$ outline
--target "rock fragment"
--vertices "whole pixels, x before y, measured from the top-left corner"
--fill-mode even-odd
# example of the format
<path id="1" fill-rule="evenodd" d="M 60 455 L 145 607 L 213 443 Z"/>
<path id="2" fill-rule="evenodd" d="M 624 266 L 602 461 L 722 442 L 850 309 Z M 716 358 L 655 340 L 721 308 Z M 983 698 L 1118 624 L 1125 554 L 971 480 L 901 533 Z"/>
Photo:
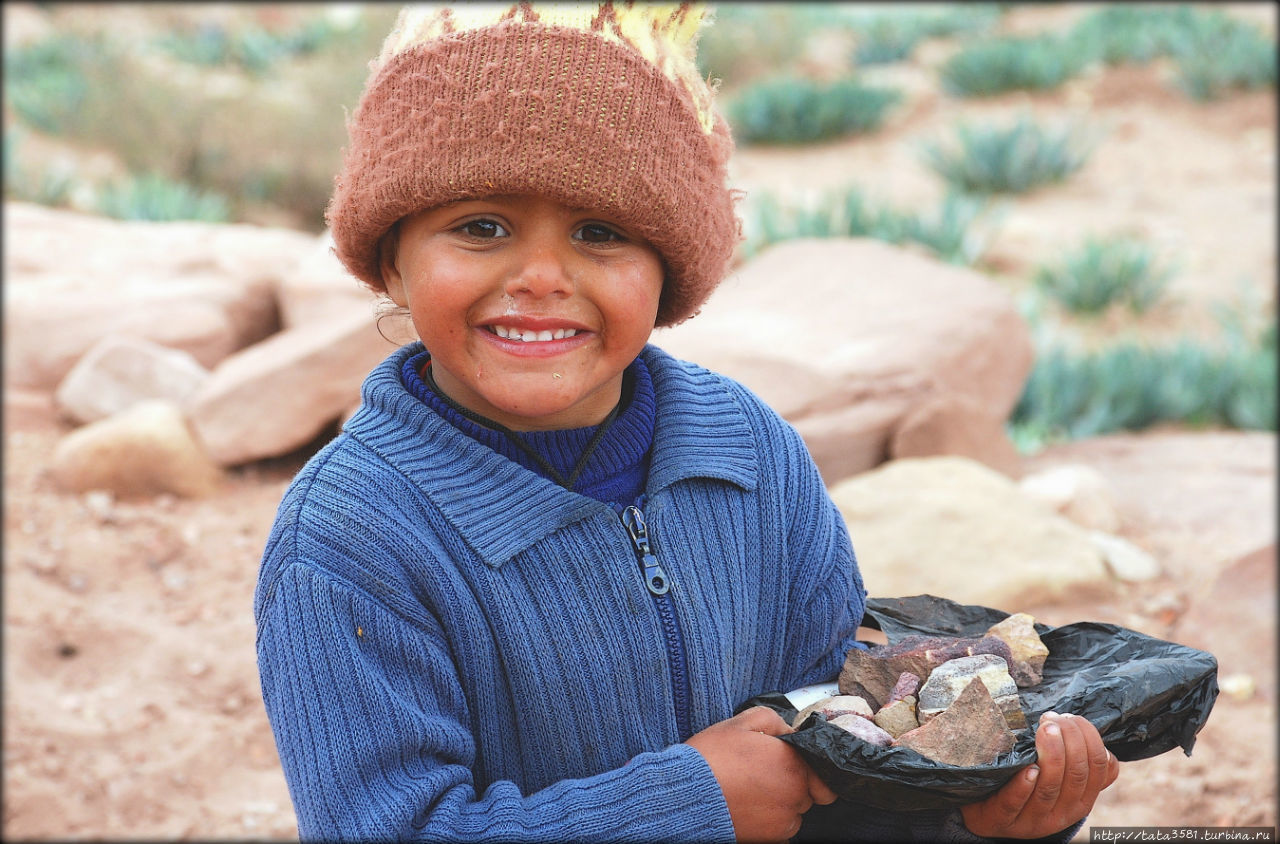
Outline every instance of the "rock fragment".
<path id="1" fill-rule="evenodd" d="M 1035 618 L 1027 613 L 1015 613 L 989 628 L 984 635 L 1001 639 L 1009 646 L 1013 658 L 1009 663 L 1009 671 L 1019 688 L 1025 688 L 1041 683 L 1043 667 L 1048 655 L 1048 649 L 1043 643 L 1035 628 Z"/>
<path id="2" fill-rule="evenodd" d="M 829 722 L 875 746 L 889 746 L 893 741 L 893 736 L 876 724 L 870 718 L 854 713 L 839 716 Z"/>
<path id="3" fill-rule="evenodd" d="M 853 695 L 837 695 L 828 697 L 811 704 L 800 711 L 792 722 L 792 727 L 798 727 L 812 712 L 819 712 L 829 721 L 846 714 L 854 714 L 867 718 L 871 718 L 873 714 L 872 708 L 864 698 Z"/>
<path id="4" fill-rule="evenodd" d="M 1016 729 L 1026 726 L 1025 716 L 1021 710 L 1016 684 L 1010 675 L 1006 659 L 994 654 L 981 654 L 950 660 L 934 669 L 920 691 L 918 702 L 918 716 L 921 723 L 927 723 L 952 705 L 974 679 L 980 680 L 1004 716 L 1009 727 Z"/>
<path id="5" fill-rule="evenodd" d="M 974 677 L 950 706 L 927 723 L 900 735 L 892 743 L 896 746 L 906 747 L 925 757 L 941 763 L 965 767 L 992 764 L 1000 754 L 1013 750 L 1015 738 L 1000 708 L 995 702 L 981 679 Z"/>
<path id="6" fill-rule="evenodd" d="M 857 695 L 865 698 L 875 710 L 887 703 L 903 672 L 909 672 L 925 679 L 936 666 L 955 658 L 985 653 L 998 655 L 1007 662 L 1012 662 L 1012 655 L 1008 645 L 996 637 L 931 637 L 911 635 L 894 644 L 866 649 L 855 648 L 850 650 L 838 679 L 840 693 Z"/>
<path id="7" fill-rule="evenodd" d="M 915 674 L 905 670 L 900 675 L 886 702 L 885 706 L 912 696 L 913 702 L 922 682 L 921 678 Z"/>
<path id="8" fill-rule="evenodd" d="M 910 695 L 892 701 L 880 709 L 873 717 L 875 724 L 883 729 L 895 738 L 919 726 L 917 715 L 917 702 L 915 696 Z"/>

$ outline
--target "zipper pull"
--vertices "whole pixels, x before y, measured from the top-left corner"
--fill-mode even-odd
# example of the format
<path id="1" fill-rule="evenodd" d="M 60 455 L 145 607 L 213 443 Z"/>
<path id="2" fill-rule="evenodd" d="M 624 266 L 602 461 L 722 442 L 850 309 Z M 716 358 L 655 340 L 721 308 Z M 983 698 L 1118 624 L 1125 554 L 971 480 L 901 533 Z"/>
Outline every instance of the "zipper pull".
<path id="1" fill-rule="evenodd" d="M 642 511 L 633 505 L 626 507 L 622 514 L 622 521 L 631 539 L 642 566 L 645 585 L 653 595 L 665 595 L 669 590 L 669 580 L 657 558 L 651 551 L 647 534 L 647 530 Z"/>

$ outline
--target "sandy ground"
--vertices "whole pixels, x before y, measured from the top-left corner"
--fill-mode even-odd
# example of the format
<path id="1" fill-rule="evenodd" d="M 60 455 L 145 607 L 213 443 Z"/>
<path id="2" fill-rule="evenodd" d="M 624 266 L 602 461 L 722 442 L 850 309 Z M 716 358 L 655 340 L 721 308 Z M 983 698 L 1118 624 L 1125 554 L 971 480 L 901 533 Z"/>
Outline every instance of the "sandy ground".
<path id="1" fill-rule="evenodd" d="M 4 839 L 293 838 L 297 830 L 260 698 L 254 659 L 251 595 L 261 549 L 281 494 L 307 452 L 230 472 L 224 492 L 201 502 L 168 498 L 133 501 L 58 494 L 43 473 L 54 445 L 71 428 L 57 417 L 48 395 L 6 391 L 4 398 Z M 1273 314 L 1275 263 L 1275 91 L 1236 95 L 1220 103 L 1196 104 L 1167 89 L 1167 67 L 1122 69 L 1091 76 L 1050 95 L 1012 95 L 977 104 L 952 102 L 926 90 L 927 71 L 914 65 L 892 72 L 917 92 L 886 130 L 871 137 L 802 150 L 743 149 L 735 160 L 735 179 L 747 189 L 785 189 L 855 183 L 898 207 L 928 207 L 942 191 L 912 151 L 917 141 L 944 137 L 958 116 L 1004 118 L 1027 108 L 1038 114 L 1084 119 L 1107 134 L 1086 167 L 1066 184 L 1011 201 L 987 251 L 989 268 L 1018 292 L 1030 268 L 1092 231 L 1127 230 L 1169 247 L 1182 261 L 1173 303 L 1135 323 L 1101 322 L 1099 336 L 1130 330 L 1154 336 L 1214 331 L 1208 305 L 1253 296 L 1256 308 Z M 1176 752 L 1127 765 L 1121 781 L 1104 795 L 1091 820 L 1094 824 L 1276 825 L 1274 643 L 1244 644 L 1231 670 L 1267 680 L 1254 693 L 1223 694 L 1190 759 Z M 1109 618 L 1173 636 L 1188 608 L 1181 585 L 1162 579 L 1122 593 L 1110 602 L 1030 608 L 1052 623 Z M 1264 616 L 1274 604 L 1274 577 L 1268 591 L 1213 597 L 1222 607 L 1250 601 Z M 1202 610 L 1202 630 L 1232 626 L 1232 616 Z M 1030 22 L 1029 12 L 1017 11 L 1012 23 Z M 1034 14 L 1068 14 L 1049 7 Z"/>

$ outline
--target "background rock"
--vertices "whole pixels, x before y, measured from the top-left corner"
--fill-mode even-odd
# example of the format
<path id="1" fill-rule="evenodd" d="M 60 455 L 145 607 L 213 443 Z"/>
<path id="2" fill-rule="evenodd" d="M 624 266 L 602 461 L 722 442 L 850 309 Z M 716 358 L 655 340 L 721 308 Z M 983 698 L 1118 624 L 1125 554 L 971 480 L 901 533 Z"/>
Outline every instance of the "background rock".
<path id="1" fill-rule="evenodd" d="M 378 300 L 379 296 L 350 274 L 332 252 L 333 244 L 331 234 L 327 232 L 316 240 L 311 249 L 302 254 L 296 266 L 282 276 L 278 289 L 279 293 L 281 323 L 283 328 L 295 328 L 356 312 L 369 313 L 369 303 Z"/>
<path id="2" fill-rule="evenodd" d="M 187 410 L 195 432 L 210 456 L 221 465 L 229 466 L 286 454 L 308 443 L 359 399 L 359 387 L 372 368 L 396 348 L 380 334 L 376 323 L 367 310 L 360 310 L 324 322 L 283 331 L 222 361 L 192 400 Z"/>
<path id="3" fill-rule="evenodd" d="M 94 344 L 76 364 L 59 385 L 55 395 L 59 408 L 74 421 L 84 423 L 101 419 L 128 408 L 139 401 L 149 399 L 165 399 L 181 406 L 200 386 L 210 373 L 186 352 L 162 346 L 143 339 L 111 334 Z"/>
<path id="4" fill-rule="evenodd" d="M 1010 294 L 981 274 L 878 241 L 867 239 L 790 240 L 770 247 L 728 277 L 694 319 L 654 333 L 653 342 L 672 353 L 742 381 L 798 428 L 828 484 L 881 464 L 890 454 L 894 434 L 914 409 L 930 404 L 936 411 L 917 420 L 917 432 L 904 434 L 900 447 L 939 450 L 953 447 L 998 463 L 1009 458 L 1010 451 L 993 440 L 996 426 L 978 422 L 971 407 L 984 407 L 992 420 L 1004 421 L 1019 397 L 1034 359 L 1030 336 Z"/>
<path id="5" fill-rule="evenodd" d="M 1205 595 L 1225 566 L 1277 542 L 1276 495 L 1277 438 L 1275 432 L 1249 431 L 1201 431 L 1153 430 L 1139 433 L 1119 433 L 1052 446 L 1024 461 L 1028 475 L 1060 465 L 1088 465 L 1103 478 L 1113 494 L 1122 535 L 1155 556 L 1172 577 L 1191 595 Z"/>
<path id="6" fill-rule="evenodd" d="M 1159 576 L 1161 569 L 1157 560 L 1151 555 L 1128 540 L 1118 536 L 1095 530 L 1088 533 L 1090 539 L 1099 551 L 1108 569 L 1115 579 L 1127 582 L 1150 580 Z"/>
<path id="7" fill-rule="evenodd" d="M 22 203 L 5 202 L 5 380 L 15 386 L 53 389 L 89 347 L 108 334 L 130 335 L 186 351 L 208 369 L 233 352 L 268 336 L 279 328 L 275 285 L 315 243 L 314 235 L 247 225 L 221 225 L 191 222 L 155 223 L 118 221 Z"/>
<path id="8" fill-rule="evenodd" d="M 869 594 L 878 597 L 901 597 L 926 593 L 1016 613 L 1032 601 L 1111 590 L 1113 584 L 1102 559 L 1085 530 L 1046 509 L 1022 493 L 1014 481 L 970 459 L 958 457 L 932 457 L 897 460 L 834 485 L 830 493 L 846 521 Z"/>
<path id="9" fill-rule="evenodd" d="M 1120 528 L 1120 522 L 1110 484 L 1099 471 L 1086 465 L 1069 464 L 1051 467 L 1022 477 L 1019 485 L 1023 492 L 1035 498 L 1081 526 L 1107 532 L 1114 532 Z"/>
<path id="10" fill-rule="evenodd" d="M 217 491 L 222 474 L 194 439 L 178 406 L 165 400 L 146 400 L 115 415 L 81 427 L 62 439 L 54 452 L 50 469 L 55 484 L 65 492 L 85 492 L 91 490 L 106 490 L 123 497 L 155 495 L 165 493 L 188 497 L 202 497 Z"/>
<path id="11" fill-rule="evenodd" d="M 908 411 L 892 433 L 889 444 L 889 459 L 950 455 L 968 457 L 1016 479 L 1021 473 L 1021 459 L 1005 429 L 1006 413 L 994 413 L 986 406 L 964 395 L 948 394 L 926 400 Z"/>
<path id="12" fill-rule="evenodd" d="M 1275 688 L 1277 556 L 1275 543 L 1246 555 L 1224 568 L 1202 599 L 1197 601 L 1178 621 L 1174 633 L 1177 640 L 1212 653 L 1219 659 L 1219 675 L 1249 674 L 1263 694 L 1272 694 Z"/>

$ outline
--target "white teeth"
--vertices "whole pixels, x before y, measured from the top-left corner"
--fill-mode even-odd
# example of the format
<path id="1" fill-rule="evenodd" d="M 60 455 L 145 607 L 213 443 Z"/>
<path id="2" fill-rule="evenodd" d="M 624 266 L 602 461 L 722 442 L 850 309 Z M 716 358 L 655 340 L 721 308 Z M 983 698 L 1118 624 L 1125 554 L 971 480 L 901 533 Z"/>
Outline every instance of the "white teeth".
<path id="1" fill-rule="evenodd" d="M 519 329 L 502 325 L 493 325 L 492 329 L 495 334 L 505 339 L 518 340 L 525 342 L 543 342 L 568 338 L 575 336 L 577 329 L 558 329 L 554 331 L 548 330 L 537 331 L 531 330 L 523 331 Z"/>

